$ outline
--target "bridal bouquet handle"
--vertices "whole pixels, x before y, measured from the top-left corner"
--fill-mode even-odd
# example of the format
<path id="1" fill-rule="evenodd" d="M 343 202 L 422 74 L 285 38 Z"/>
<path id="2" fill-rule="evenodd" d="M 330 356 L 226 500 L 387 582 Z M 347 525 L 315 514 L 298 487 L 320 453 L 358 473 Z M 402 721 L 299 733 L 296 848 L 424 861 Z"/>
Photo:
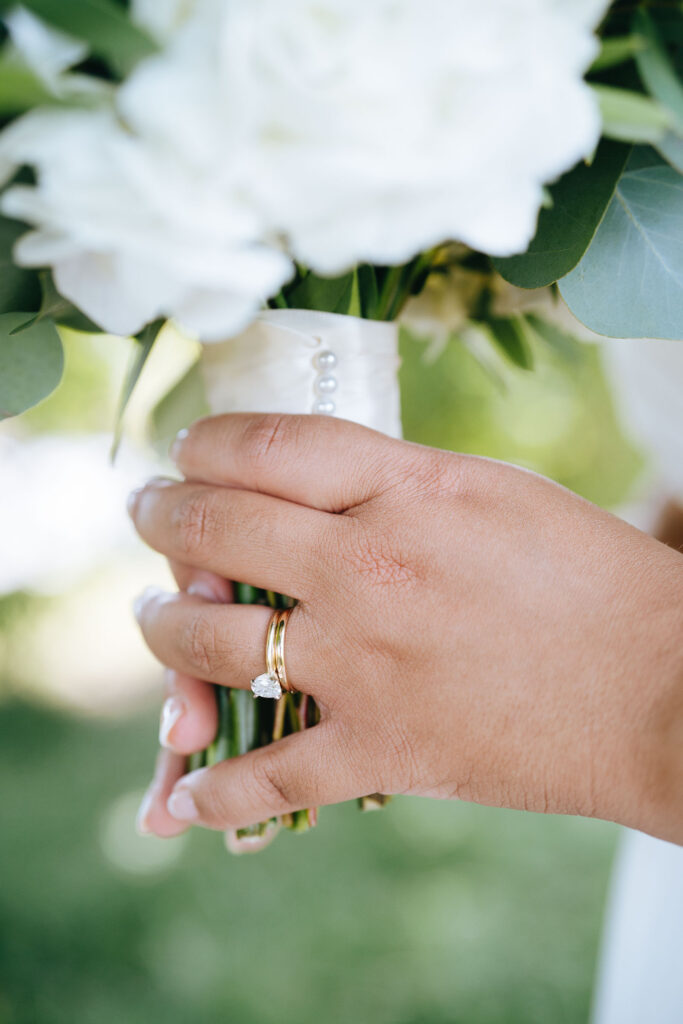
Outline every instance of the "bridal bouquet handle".
<path id="1" fill-rule="evenodd" d="M 204 346 L 201 368 L 209 408 L 213 414 L 236 412 L 307 413 L 348 419 L 397 438 L 401 436 L 398 324 L 312 310 L 282 309 L 261 312 L 245 332 L 230 340 Z M 217 687 L 218 725 L 216 738 L 208 749 L 189 758 L 189 769 L 194 770 L 257 747 L 265 737 L 273 741 L 317 723 L 317 709 L 309 696 L 285 692 L 281 697 L 279 684 L 273 691 L 264 657 L 264 673 L 254 690 L 259 705 L 254 708 L 242 692 Z M 230 836 L 231 847 L 237 851 L 262 848 L 264 839 L 275 835 L 274 822 L 264 822 Z M 287 607 L 289 599 L 236 581 L 233 592 L 240 603 L 262 603 L 277 608 Z M 315 808 L 284 816 L 279 823 L 299 832 L 316 823 Z M 386 798 L 374 793 L 360 800 L 364 810 L 380 807 Z M 272 696 L 280 697 L 275 707 L 269 705 Z M 242 736 L 242 743 L 236 746 L 232 738 Z"/>

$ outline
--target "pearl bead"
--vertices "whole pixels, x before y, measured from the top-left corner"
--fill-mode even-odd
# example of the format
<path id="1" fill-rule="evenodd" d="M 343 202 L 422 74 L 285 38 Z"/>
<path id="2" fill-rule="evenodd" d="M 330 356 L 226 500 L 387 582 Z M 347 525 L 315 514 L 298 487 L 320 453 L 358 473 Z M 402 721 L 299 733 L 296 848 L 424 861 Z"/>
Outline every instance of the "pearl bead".
<path id="1" fill-rule="evenodd" d="M 313 414 L 333 416 L 336 411 L 336 406 L 334 402 L 330 400 L 320 400 L 315 403 L 313 407 Z"/>
<path id="2" fill-rule="evenodd" d="M 321 376 L 316 380 L 315 385 L 316 393 L 322 397 L 333 394 L 337 390 L 338 384 L 336 378 L 330 375 Z"/>
<path id="3" fill-rule="evenodd" d="M 315 358 L 315 365 L 319 370 L 328 371 L 335 369 L 338 362 L 336 355 L 331 351 L 325 350 L 327 351 L 320 352 Z"/>

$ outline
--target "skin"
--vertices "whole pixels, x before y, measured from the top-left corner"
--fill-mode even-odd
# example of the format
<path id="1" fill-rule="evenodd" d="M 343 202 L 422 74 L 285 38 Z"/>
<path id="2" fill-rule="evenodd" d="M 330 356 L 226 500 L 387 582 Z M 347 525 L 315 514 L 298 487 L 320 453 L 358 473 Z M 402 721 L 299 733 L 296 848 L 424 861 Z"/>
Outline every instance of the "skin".
<path id="1" fill-rule="evenodd" d="M 240 828 L 292 810 L 338 802 L 374 792 L 414 794 L 543 812 L 575 814 L 610 819 L 683 844 L 683 555 L 543 478 L 509 465 L 403 443 L 343 421 L 309 416 L 234 415 L 202 420 L 178 438 L 172 453 L 184 481 L 156 480 L 131 496 L 130 512 L 141 538 L 172 561 L 180 593 L 147 592 L 137 602 L 137 616 L 148 646 L 169 670 L 159 765 L 139 817 L 142 830 L 173 836 L 192 823 L 223 830 Z M 321 725 L 236 759 L 184 776 L 184 755 L 207 745 L 215 730 L 215 709 L 208 682 L 244 688 L 262 671 L 269 609 L 231 605 L 230 578 L 297 597 L 287 632 L 287 675 L 298 689 L 313 696 L 321 707 Z"/>

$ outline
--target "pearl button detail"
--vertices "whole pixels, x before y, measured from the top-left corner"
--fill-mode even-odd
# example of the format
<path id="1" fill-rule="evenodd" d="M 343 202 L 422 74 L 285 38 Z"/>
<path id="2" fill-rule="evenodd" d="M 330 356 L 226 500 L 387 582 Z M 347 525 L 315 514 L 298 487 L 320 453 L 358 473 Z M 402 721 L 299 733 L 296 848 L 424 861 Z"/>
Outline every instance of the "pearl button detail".
<path id="1" fill-rule="evenodd" d="M 338 384 L 337 379 L 329 374 L 318 378 L 315 383 L 315 389 L 317 394 L 321 396 L 330 395 L 337 391 Z"/>
<path id="2" fill-rule="evenodd" d="M 315 403 L 312 410 L 314 414 L 332 416 L 336 413 L 336 406 L 334 402 L 329 400 L 320 400 Z"/>
<path id="3" fill-rule="evenodd" d="M 313 357 L 313 366 L 317 373 L 314 382 L 314 390 L 316 398 L 313 404 L 312 414 L 332 416 L 336 413 L 336 403 L 330 398 L 338 390 L 338 380 L 331 372 L 338 366 L 337 354 L 329 350 L 323 350 Z"/>
<path id="4" fill-rule="evenodd" d="M 315 358 L 314 363 L 317 369 L 327 372 L 333 370 L 337 367 L 338 363 L 337 356 L 331 351 L 327 350 L 318 354 Z"/>

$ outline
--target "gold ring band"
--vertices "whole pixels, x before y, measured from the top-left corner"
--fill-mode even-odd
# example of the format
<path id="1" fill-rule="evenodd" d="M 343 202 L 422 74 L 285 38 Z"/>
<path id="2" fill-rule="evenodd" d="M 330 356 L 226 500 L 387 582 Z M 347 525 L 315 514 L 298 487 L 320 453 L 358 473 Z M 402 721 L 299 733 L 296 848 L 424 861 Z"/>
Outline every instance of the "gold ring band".
<path id="1" fill-rule="evenodd" d="M 287 625 L 292 608 L 278 610 L 274 613 L 270 621 L 267 632 L 265 650 L 266 672 L 252 681 L 252 691 L 255 696 L 275 699 L 279 699 L 284 691 L 291 694 L 298 692 L 288 681 L 285 662 L 285 638 Z"/>
<path id="2" fill-rule="evenodd" d="M 290 693 L 296 693 L 295 688 L 290 685 L 287 676 L 285 661 L 284 648 L 287 624 L 292 610 L 291 608 L 278 611 L 275 616 L 274 645 L 275 671 L 281 686 L 284 691 Z"/>

